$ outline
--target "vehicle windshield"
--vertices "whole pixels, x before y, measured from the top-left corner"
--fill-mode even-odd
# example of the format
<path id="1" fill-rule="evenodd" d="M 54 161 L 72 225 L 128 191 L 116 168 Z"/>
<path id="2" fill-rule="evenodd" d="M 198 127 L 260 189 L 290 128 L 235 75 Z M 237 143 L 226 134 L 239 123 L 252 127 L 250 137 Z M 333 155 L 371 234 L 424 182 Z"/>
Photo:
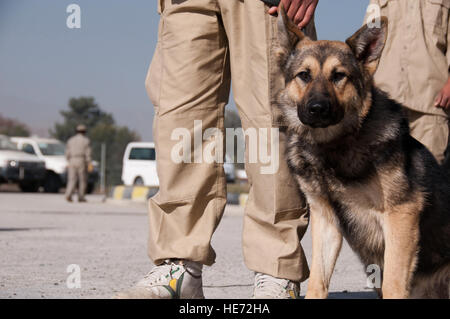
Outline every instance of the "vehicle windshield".
<path id="1" fill-rule="evenodd" d="M 39 148 L 41 152 L 44 156 L 60 156 L 65 154 L 65 148 L 64 144 L 60 143 L 38 143 Z"/>
<path id="2" fill-rule="evenodd" d="M 131 149 L 129 157 L 130 160 L 155 160 L 156 155 L 155 154 L 155 150 L 154 148 L 140 147 L 135 147 Z"/>
<path id="3" fill-rule="evenodd" d="M 4 136 L 0 136 L 0 150 L 18 150 L 16 145 L 8 138 Z"/>

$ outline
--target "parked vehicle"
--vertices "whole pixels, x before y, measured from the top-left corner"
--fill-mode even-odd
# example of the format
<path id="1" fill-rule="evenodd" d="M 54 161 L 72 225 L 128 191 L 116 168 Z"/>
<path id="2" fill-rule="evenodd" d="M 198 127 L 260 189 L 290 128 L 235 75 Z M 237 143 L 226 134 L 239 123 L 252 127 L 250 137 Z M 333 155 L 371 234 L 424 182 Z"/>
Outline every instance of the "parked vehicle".
<path id="1" fill-rule="evenodd" d="M 223 165 L 226 177 L 226 181 L 229 183 L 231 183 L 235 182 L 236 177 L 235 170 L 235 166 L 232 161 L 230 157 L 227 155 L 226 154 L 224 165 Z"/>
<path id="2" fill-rule="evenodd" d="M 46 172 L 42 185 L 45 192 L 51 193 L 55 193 L 59 192 L 60 188 L 65 187 L 67 182 L 67 160 L 65 157 L 65 146 L 60 140 L 34 137 L 13 137 L 11 140 L 17 144 L 17 147 L 27 153 L 35 155 L 45 162 Z M 98 164 L 94 160 L 88 169 L 88 179 L 87 192 L 90 193 L 93 191 L 99 175 Z"/>
<path id="3" fill-rule="evenodd" d="M 132 142 L 127 145 L 123 158 L 122 179 L 124 185 L 155 186 L 159 186 L 159 181 L 156 170 L 156 156 L 154 143 L 148 142 Z"/>
<path id="4" fill-rule="evenodd" d="M 123 159 L 122 178 L 122 182 L 126 185 L 159 186 L 159 181 L 156 169 L 156 155 L 154 143 L 150 142 L 132 142 L 127 145 Z M 224 167 L 227 182 L 235 182 L 235 168 L 230 158 L 226 156 Z"/>
<path id="5" fill-rule="evenodd" d="M 235 174 L 236 176 L 236 180 L 240 183 L 248 183 L 248 177 L 246 172 L 245 169 L 238 169 Z"/>
<path id="6" fill-rule="evenodd" d="M 5 135 L 0 135 L 0 183 L 18 183 L 22 191 L 29 192 L 34 192 L 38 191 L 40 185 L 45 176 L 45 163 L 36 156 L 24 152 L 17 149 L 16 145 Z"/>

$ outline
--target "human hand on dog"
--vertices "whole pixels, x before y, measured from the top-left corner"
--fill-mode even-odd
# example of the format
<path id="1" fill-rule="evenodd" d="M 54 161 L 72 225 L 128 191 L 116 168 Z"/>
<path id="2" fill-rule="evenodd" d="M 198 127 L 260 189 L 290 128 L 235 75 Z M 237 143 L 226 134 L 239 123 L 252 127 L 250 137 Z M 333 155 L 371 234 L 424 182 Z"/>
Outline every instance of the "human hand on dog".
<path id="1" fill-rule="evenodd" d="M 319 0 L 281 0 L 280 6 L 276 7 L 271 7 L 268 12 L 269 14 L 273 15 L 277 14 L 279 8 L 282 4 L 288 16 L 300 29 L 306 27 L 311 20 L 313 16 Z"/>
<path id="2" fill-rule="evenodd" d="M 436 98 L 434 103 L 435 107 L 442 108 L 445 110 L 449 110 L 450 108 L 450 76 L 447 82 Z"/>

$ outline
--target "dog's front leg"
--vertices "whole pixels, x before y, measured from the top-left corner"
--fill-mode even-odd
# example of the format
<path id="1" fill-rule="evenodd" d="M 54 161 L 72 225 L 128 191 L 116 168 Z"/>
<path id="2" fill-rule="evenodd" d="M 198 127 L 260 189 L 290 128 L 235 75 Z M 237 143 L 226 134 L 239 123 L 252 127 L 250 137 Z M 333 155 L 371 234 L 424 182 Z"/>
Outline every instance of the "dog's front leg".
<path id="1" fill-rule="evenodd" d="M 312 239 L 312 259 L 311 272 L 307 289 L 306 298 L 326 298 L 328 294 L 328 289 L 333 270 L 342 244 L 342 235 L 338 227 L 336 218 L 333 209 L 327 200 L 323 198 L 308 198 L 308 202 L 310 206 Z"/>
<path id="2" fill-rule="evenodd" d="M 384 217 L 384 235 L 385 241 L 384 264 L 382 291 L 383 298 L 394 298 L 396 299 L 409 297 L 409 292 L 412 276 L 416 265 L 418 249 L 419 229 L 419 213 L 421 208 L 415 203 L 406 203 L 389 210 Z"/>

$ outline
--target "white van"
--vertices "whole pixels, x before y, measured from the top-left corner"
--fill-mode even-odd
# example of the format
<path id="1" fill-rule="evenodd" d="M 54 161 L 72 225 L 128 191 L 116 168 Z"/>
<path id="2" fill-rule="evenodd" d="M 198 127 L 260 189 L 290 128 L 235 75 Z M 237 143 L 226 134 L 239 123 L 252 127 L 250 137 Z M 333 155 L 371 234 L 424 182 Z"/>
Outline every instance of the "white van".
<path id="1" fill-rule="evenodd" d="M 124 185 L 156 186 L 159 186 L 159 182 L 156 169 L 156 156 L 154 143 L 150 142 L 132 142 L 127 145 L 123 158 L 122 179 Z"/>
<path id="2" fill-rule="evenodd" d="M 150 142 L 133 142 L 128 144 L 123 157 L 122 180 L 123 184 L 125 185 L 159 186 L 159 181 L 156 169 L 156 156 L 154 143 Z M 235 167 L 228 155 L 226 155 L 226 159 L 224 165 L 223 164 L 227 182 L 231 183 L 235 181 Z"/>

